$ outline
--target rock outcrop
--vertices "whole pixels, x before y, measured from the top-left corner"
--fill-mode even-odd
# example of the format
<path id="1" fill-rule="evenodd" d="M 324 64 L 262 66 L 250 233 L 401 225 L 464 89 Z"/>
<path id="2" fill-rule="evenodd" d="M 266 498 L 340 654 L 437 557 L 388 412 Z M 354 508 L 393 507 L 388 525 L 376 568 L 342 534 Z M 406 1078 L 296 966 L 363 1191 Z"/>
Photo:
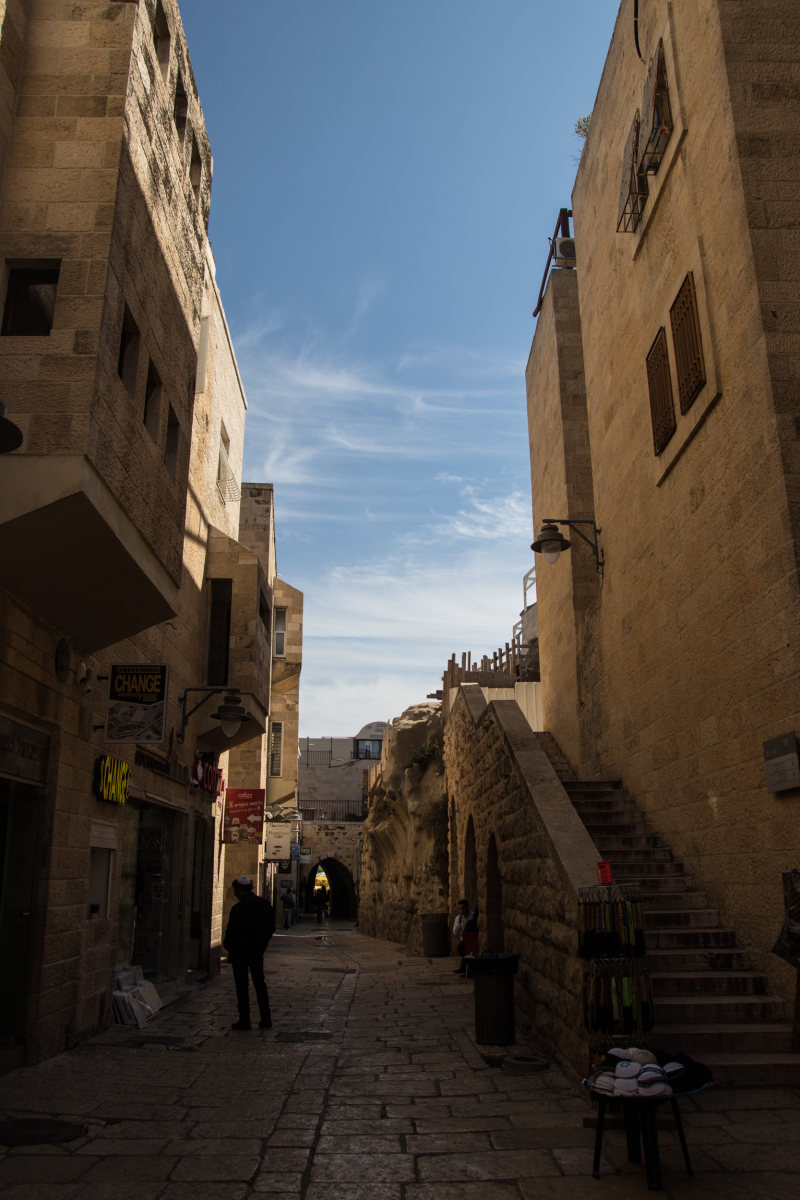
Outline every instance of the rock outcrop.
<path id="1" fill-rule="evenodd" d="M 441 711 L 439 703 L 421 703 L 406 710 L 392 725 L 392 737 L 386 761 L 370 793 L 368 813 L 364 824 L 360 890 L 359 931 L 408 945 L 411 950 L 422 949 L 421 913 L 447 911 L 448 901 L 447 802 L 443 772 Z"/>

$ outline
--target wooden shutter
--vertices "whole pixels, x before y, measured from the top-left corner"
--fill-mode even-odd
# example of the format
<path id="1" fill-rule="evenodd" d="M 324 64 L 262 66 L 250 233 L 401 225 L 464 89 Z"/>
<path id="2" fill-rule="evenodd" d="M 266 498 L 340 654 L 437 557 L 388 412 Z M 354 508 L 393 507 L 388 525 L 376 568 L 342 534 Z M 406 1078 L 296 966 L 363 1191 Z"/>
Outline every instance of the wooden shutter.
<path id="1" fill-rule="evenodd" d="M 676 429 L 676 422 L 665 329 L 661 326 L 647 356 L 647 372 L 655 455 L 659 455 L 666 446 Z"/>
<path id="2" fill-rule="evenodd" d="M 678 394 L 681 413 L 686 413 L 705 383 L 706 378 L 693 275 L 689 272 L 670 310 L 670 317 L 676 364 Z"/>

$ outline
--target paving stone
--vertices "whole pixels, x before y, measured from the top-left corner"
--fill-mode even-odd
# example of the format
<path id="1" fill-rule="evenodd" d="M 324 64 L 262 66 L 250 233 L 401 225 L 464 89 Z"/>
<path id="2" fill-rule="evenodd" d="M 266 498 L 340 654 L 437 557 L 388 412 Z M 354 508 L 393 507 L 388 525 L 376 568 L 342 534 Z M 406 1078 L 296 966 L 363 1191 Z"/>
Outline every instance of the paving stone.
<path id="1" fill-rule="evenodd" d="M 399 1154 L 390 1156 L 384 1159 L 376 1159 L 372 1154 L 332 1155 L 315 1156 L 312 1166 L 311 1181 L 315 1183 L 326 1183 L 330 1189 L 335 1183 L 337 1199 L 340 1195 L 340 1184 L 362 1183 L 366 1180 L 375 1181 L 379 1183 L 399 1183 L 413 1180 L 415 1176 L 414 1160 L 412 1156 Z"/>
<path id="2" fill-rule="evenodd" d="M 418 1168 L 420 1179 L 425 1181 L 470 1179 L 487 1180 L 507 1180 L 530 1176 L 541 1177 L 560 1174 L 559 1169 L 548 1150 L 522 1150 L 518 1151 L 495 1151 L 491 1153 L 469 1153 L 457 1155 L 435 1155 L 418 1159 Z"/>
<path id="3" fill-rule="evenodd" d="M 73 1181 L 85 1173 L 90 1165 L 89 1160 L 65 1155 L 56 1157 L 48 1156 L 7 1156 L 0 1160 L 0 1187 L 15 1183 L 42 1184 Z"/>
<path id="4" fill-rule="evenodd" d="M 259 1174 L 250 1184 L 250 1191 L 260 1196 L 265 1193 L 269 1195 L 275 1193 L 282 1194 L 289 1189 L 290 1193 L 300 1196 L 303 1177 L 302 1173 L 277 1173 L 266 1171 Z M 330 1194 L 327 1200 L 332 1200 Z"/>
<path id="5" fill-rule="evenodd" d="M 193 1155 L 180 1158 L 171 1174 L 172 1181 L 249 1181 L 259 1168 L 259 1159 L 257 1155 L 214 1154 L 206 1155 Z"/>

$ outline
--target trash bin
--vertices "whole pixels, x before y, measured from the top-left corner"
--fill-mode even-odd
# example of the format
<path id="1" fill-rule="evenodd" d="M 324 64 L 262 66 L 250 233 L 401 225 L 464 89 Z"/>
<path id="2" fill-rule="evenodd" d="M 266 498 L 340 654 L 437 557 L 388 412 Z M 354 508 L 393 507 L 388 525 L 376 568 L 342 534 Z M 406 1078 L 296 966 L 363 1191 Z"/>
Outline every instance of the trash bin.
<path id="1" fill-rule="evenodd" d="M 446 957 L 449 953 L 450 947 L 448 913 L 421 913 L 423 954 L 432 957 Z"/>
<path id="2" fill-rule="evenodd" d="M 476 1043 L 488 1045 L 509 1045 L 515 1042 L 514 976 L 517 972 L 519 956 L 512 954 L 489 954 L 470 955 L 465 958 L 467 976 L 474 978 L 475 1014 Z"/>

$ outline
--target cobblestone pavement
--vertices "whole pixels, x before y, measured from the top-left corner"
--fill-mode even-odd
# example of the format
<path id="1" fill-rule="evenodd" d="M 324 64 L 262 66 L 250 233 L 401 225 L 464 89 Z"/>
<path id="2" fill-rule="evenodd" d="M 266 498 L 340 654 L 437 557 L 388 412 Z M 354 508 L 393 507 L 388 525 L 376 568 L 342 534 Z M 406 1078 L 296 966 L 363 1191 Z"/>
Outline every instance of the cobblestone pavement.
<path id="1" fill-rule="evenodd" d="M 230 972 L 160 1013 L 143 1032 L 118 1026 L 67 1054 L 0 1078 L 0 1109 L 3 1119 L 55 1118 L 80 1126 L 62 1144 L 0 1146 L 0 1200 L 497 1200 L 616 1200 L 647 1193 L 643 1166 L 628 1163 L 623 1130 L 606 1130 L 600 1180 L 591 1179 L 594 1130 L 585 1123 L 593 1111 L 582 1089 L 555 1067 L 529 1071 L 525 1046 L 511 1047 L 502 1066 L 490 1065 L 475 1046 L 472 986 L 454 974 L 456 959 L 413 957 L 401 946 L 359 935 L 349 924 L 317 926 L 307 921 L 274 937 L 266 959 L 274 1022 L 272 1031 L 231 1032 L 236 1016 Z M 787 1198 L 798 1187 L 800 1089 L 710 1090 L 680 1102 L 695 1175 L 688 1178 L 674 1131 L 666 1127 L 659 1135 L 666 1198 Z M 483 1046 L 488 1059 L 503 1054 Z"/>

